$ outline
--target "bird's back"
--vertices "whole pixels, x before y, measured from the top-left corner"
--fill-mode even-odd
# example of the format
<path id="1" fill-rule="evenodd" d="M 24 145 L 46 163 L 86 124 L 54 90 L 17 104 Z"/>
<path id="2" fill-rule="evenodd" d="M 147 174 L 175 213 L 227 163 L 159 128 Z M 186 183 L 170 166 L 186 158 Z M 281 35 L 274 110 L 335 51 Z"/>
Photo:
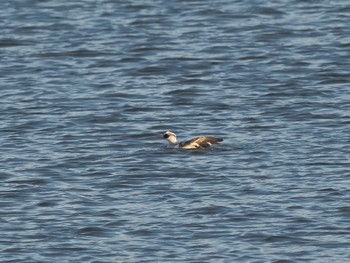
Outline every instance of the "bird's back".
<path id="1" fill-rule="evenodd" d="M 223 139 L 221 138 L 217 138 L 210 136 L 201 136 L 192 139 L 179 144 L 180 148 L 189 149 L 202 148 L 202 149 L 210 147 L 213 144 L 218 144 L 218 143 L 223 141 Z"/>

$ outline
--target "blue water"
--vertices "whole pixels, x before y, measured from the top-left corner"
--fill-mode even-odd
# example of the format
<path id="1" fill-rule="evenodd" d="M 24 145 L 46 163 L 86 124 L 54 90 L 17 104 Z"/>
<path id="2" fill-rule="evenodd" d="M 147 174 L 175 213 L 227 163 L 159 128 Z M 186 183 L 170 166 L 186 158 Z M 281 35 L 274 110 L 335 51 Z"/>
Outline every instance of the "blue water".
<path id="1" fill-rule="evenodd" d="M 241 262 L 346 262 L 350 260 L 350 88 L 350 4 L 348 0 L 320 1 L 224 1 L 113 1 L 109 0 L 93 1 L 25 1 L 1 1 L 0 70 L 0 139 L 1 153 L 0 176 L 0 262 Z M 160 134 L 171 129 L 182 141 L 202 134 L 225 138 L 223 143 L 208 150 L 190 151 L 168 149 Z"/>

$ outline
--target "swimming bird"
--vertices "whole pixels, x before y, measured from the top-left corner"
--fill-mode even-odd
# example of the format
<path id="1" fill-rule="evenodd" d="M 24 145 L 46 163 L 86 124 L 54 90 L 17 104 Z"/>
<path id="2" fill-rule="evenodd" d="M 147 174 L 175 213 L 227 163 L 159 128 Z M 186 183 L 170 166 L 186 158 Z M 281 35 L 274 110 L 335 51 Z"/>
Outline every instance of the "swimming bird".
<path id="1" fill-rule="evenodd" d="M 177 141 L 176 134 L 170 131 L 166 131 L 163 135 L 163 138 L 167 140 L 169 143 L 168 147 L 171 148 L 193 149 L 204 149 L 209 147 L 213 144 L 218 144 L 218 143 L 223 141 L 223 139 L 221 138 L 217 138 L 210 136 L 203 136 L 197 137 L 187 141 L 179 143 Z"/>

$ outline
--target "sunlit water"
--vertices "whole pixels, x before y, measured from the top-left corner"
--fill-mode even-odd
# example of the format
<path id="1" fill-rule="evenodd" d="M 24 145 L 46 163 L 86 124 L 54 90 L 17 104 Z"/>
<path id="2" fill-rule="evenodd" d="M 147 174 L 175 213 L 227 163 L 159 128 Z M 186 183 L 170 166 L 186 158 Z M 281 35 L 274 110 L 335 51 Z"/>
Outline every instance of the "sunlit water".
<path id="1" fill-rule="evenodd" d="M 349 76 L 350 60 L 350 3 L 346 1 L 193 1 L 20 1 L 1 2 L 0 71 L 0 114 L 1 175 L 0 262 L 333 262 L 346 262 L 350 257 L 350 159 L 349 149 L 350 107 Z M 224 143 L 207 151 L 188 151 L 167 149 L 161 133 L 172 129 L 183 141 L 198 135 L 212 135 L 224 138 Z"/>

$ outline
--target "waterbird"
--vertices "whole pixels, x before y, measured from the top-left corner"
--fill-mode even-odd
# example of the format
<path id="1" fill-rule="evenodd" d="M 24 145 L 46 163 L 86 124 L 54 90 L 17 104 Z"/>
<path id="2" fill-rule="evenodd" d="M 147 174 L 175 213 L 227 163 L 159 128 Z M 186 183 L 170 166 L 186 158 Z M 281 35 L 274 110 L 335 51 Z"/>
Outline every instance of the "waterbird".
<path id="1" fill-rule="evenodd" d="M 168 147 L 171 148 L 192 149 L 204 149 L 209 147 L 214 144 L 218 144 L 218 143 L 223 141 L 223 139 L 221 138 L 217 138 L 210 136 L 202 136 L 196 137 L 190 140 L 178 143 L 177 140 L 176 134 L 170 131 L 166 131 L 163 135 L 163 138 L 167 140 L 169 144 Z"/>

